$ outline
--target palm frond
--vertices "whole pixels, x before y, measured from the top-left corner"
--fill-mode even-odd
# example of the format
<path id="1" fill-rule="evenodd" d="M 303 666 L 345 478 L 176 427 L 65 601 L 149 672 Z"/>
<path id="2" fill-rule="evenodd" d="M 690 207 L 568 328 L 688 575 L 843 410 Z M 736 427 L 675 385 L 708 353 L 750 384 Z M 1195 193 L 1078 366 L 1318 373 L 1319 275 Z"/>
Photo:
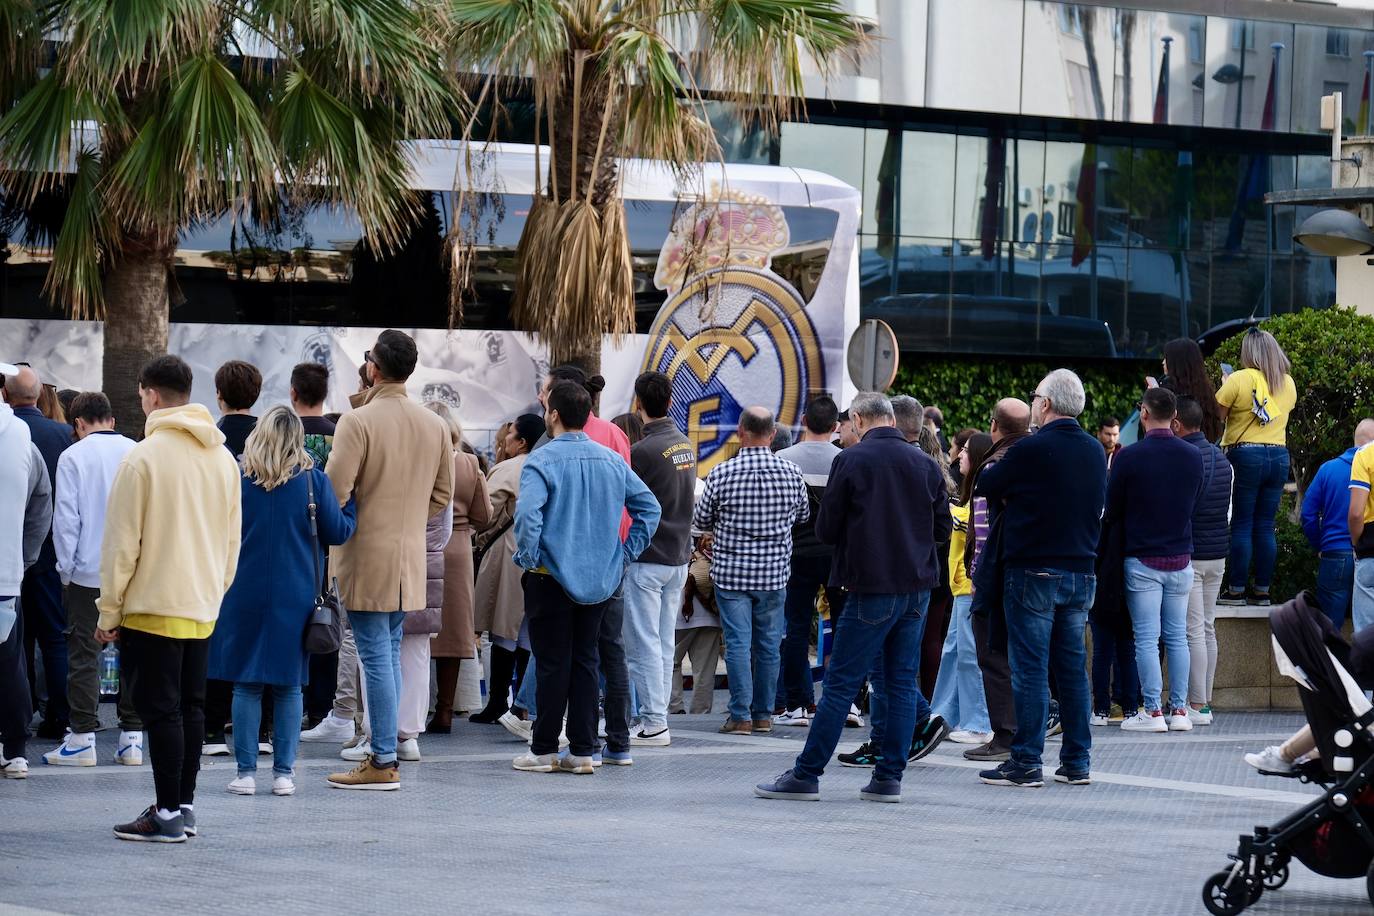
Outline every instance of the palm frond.
<path id="1" fill-rule="evenodd" d="M 563 55 L 569 51 L 569 39 L 564 13 L 566 4 L 557 0 L 445 0 L 446 46 L 461 66 L 518 76 L 525 75 L 527 71 L 536 78 L 545 78 L 548 68 L 559 66 Z"/>
<path id="2" fill-rule="evenodd" d="M 48 300 L 62 307 L 76 320 L 103 318 L 104 304 L 101 270 L 111 233 L 108 223 L 109 212 L 101 190 L 102 162 L 96 151 L 88 149 L 78 154 L 74 179 L 43 291 Z"/>
<path id="3" fill-rule="evenodd" d="M 220 31 L 221 5 L 213 0 L 62 0 L 59 26 L 66 37 L 60 52 L 67 65 L 68 78 L 91 85 L 109 85 L 129 92 L 139 84 L 146 86 L 177 66 L 186 55 L 213 47 L 213 37 Z"/>
<path id="4" fill-rule="evenodd" d="M 41 43 L 46 27 L 43 14 L 32 0 L 0 0 L 0 111 L 8 110 L 14 99 L 37 78 L 37 68 Z"/>
<path id="5" fill-rule="evenodd" d="M 221 212 L 243 205 L 255 205 L 269 212 L 276 199 L 277 153 L 259 110 L 222 61 L 208 51 L 185 59 L 170 75 L 163 91 L 124 154 L 109 168 L 114 198 L 122 218 L 142 229 L 181 225 L 199 216 Z"/>
<path id="6" fill-rule="evenodd" d="M 126 128 L 122 114 L 110 95 L 65 82 L 61 69 L 55 69 L 37 81 L 0 120 L 0 165 L 5 181 L 21 200 L 27 200 L 64 179 L 75 168 L 74 141 L 86 124 L 97 123 L 112 133 L 119 133 Z"/>
<path id="7" fill-rule="evenodd" d="M 676 52 L 664 35 L 646 28 L 628 28 L 612 37 L 598 64 L 609 77 L 612 72 L 626 88 L 624 151 L 628 154 L 665 161 L 677 171 L 688 171 L 701 161 L 720 157 L 714 134 L 709 125 L 692 110 L 693 89 L 684 80 L 678 68 Z"/>

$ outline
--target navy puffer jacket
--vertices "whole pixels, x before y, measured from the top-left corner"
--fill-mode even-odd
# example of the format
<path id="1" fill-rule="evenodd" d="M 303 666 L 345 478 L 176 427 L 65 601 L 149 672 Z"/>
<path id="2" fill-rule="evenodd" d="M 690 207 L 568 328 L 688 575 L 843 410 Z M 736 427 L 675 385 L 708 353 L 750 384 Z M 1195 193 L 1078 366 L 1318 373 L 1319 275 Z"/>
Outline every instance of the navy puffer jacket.
<path id="1" fill-rule="evenodd" d="M 1210 560 L 1223 559 L 1228 556 L 1230 539 L 1229 521 L 1233 476 L 1231 465 L 1220 448 L 1208 441 L 1201 432 L 1195 432 L 1183 438 L 1201 451 L 1203 463 L 1203 484 L 1196 503 L 1192 520 L 1193 550 L 1192 559 L 1197 560 Z"/>

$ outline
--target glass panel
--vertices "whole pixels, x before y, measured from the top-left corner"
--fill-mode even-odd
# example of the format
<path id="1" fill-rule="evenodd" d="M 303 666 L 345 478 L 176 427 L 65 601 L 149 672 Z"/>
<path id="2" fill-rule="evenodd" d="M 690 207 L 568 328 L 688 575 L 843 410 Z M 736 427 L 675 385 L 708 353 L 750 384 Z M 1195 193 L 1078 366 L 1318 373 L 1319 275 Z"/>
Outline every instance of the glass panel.
<path id="1" fill-rule="evenodd" d="M 897 234 L 947 238 L 954 233 L 954 187 L 956 140 L 954 133 L 945 133 L 907 130 L 902 135 L 902 161 L 900 179 L 901 188 Z"/>
<path id="2" fill-rule="evenodd" d="M 53 244 L 60 229 L 66 205 L 65 195 L 59 192 L 44 192 L 26 205 L 9 199 L 0 190 L 0 317 L 15 318 L 53 318 L 64 317 L 59 309 L 52 306 L 42 294 Z"/>
<path id="3" fill-rule="evenodd" d="M 1189 265 L 1181 250 L 1132 248 L 1130 252 L 1127 323 L 1130 331 L 1129 348 L 1135 356 L 1157 356 L 1166 341 L 1191 334 L 1193 321 L 1189 304 L 1191 294 Z"/>
<path id="4" fill-rule="evenodd" d="M 1031 8 L 1020 0 L 929 0 L 928 31 L 925 47 L 926 107 L 1016 114 L 1020 109 L 1022 23 L 1024 9 Z M 882 53 L 904 55 L 919 54 L 888 41 Z"/>
<path id="5" fill-rule="evenodd" d="M 1210 318 L 1213 325 L 1248 316 L 1265 314 L 1265 256 L 1262 252 L 1255 254 L 1234 254 L 1223 252 L 1213 252 L 1211 264 L 1211 301 Z"/>
<path id="6" fill-rule="evenodd" d="M 877 232 L 876 212 L 880 195 L 879 181 L 884 145 L 888 132 L 843 125 L 785 122 L 781 129 L 779 165 L 813 169 L 838 178 L 863 192 L 861 232 Z M 863 146 L 863 158 L 853 155 L 861 142 Z M 889 182 L 886 194 L 891 195 L 894 190 Z"/>
<path id="7" fill-rule="evenodd" d="M 1001 202 L 1002 190 L 1005 186 L 1007 140 L 1002 137 L 994 138 L 990 144 L 988 137 L 959 135 L 956 142 L 956 162 L 954 176 L 954 232 L 956 236 L 966 238 L 982 238 L 985 234 L 993 240 L 1005 236 L 1005 215 Z M 989 167 L 989 148 L 993 154 Z M 991 189 L 991 201 L 987 200 Z"/>
<path id="8" fill-rule="evenodd" d="M 1204 151 L 1195 153 L 1192 196 L 1191 233 L 1192 247 L 1224 252 L 1263 251 L 1270 247 L 1263 195 L 1275 182 L 1275 173 L 1282 180 L 1292 181 L 1292 157 L 1274 157 L 1264 154 L 1252 155 L 1229 152 Z"/>
<path id="9" fill-rule="evenodd" d="M 1299 246 L 1293 259 L 1292 295 L 1294 308 L 1330 308 L 1336 303 L 1335 259 L 1314 255 Z"/>
<path id="10" fill-rule="evenodd" d="M 939 351 L 946 349 L 950 339 L 949 306 L 951 242 L 947 239 L 902 238 L 897 245 L 887 248 L 872 237 L 863 237 L 861 241 L 861 289 L 862 317 L 884 319 L 893 329 L 903 350 Z"/>
<path id="11" fill-rule="evenodd" d="M 1206 33 L 1207 54 L 1204 72 L 1199 75 L 1205 96 L 1204 126 L 1287 132 L 1289 126 L 1293 63 L 1290 53 L 1294 43 L 1294 27 L 1283 23 L 1209 17 Z M 1272 46 L 1276 43 L 1284 46 L 1276 51 Z"/>
<path id="12" fill-rule="evenodd" d="M 1107 120 L 1114 114 L 1113 39 L 1117 17 L 1116 12 L 1109 8 L 1077 4 L 1041 2 L 1027 4 L 1025 10 L 1022 69 L 1021 113 L 1095 120 Z"/>
<path id="13" fill-rule="evenodd" d="M 1200 96 L 1195 103 L 1192 81 L 1203 73 L 1203 47 L 1206 19 L 1199 16 L 1136 10 L 1117 10 L 1115 14 L 1115 65 L 1114 118 L 1123 121 L 1188 125 L 1201 122 Z"/>
<path id="14" fill-rule="evenodd" d="M 1365 133 L 1361 113 L 1361 101 L 1364 94 L 1367 59 L 1363 57 L 1363 52 L 1374 49 L 1374 32 L 1306 25 L 1298 25 L 1295 32 L 1293 65 L 1292 130 L 1298 133 L 1320 133 L 1320 98 L 1337 90 L 1343 93 L 1345 134 Z"/>

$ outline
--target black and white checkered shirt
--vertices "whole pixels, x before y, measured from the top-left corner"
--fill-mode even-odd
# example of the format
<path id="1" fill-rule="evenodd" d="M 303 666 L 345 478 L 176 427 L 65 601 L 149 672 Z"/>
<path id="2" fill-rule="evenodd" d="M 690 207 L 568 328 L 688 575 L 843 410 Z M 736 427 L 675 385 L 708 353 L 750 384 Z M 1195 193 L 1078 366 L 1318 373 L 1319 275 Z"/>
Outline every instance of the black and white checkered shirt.
<path id="1" fill-rule="evenodd" d="M 712 580 L 718 588 L 741 591 L 777 590 L 787 587 L 790 571 L 793 525 L 809 518 L 808 495 L 801 470 L 792 462 L 779 458 L 766 447 L 748 447 L 710 472 L 693 515 L 693 528 L 713 533 Z"/>

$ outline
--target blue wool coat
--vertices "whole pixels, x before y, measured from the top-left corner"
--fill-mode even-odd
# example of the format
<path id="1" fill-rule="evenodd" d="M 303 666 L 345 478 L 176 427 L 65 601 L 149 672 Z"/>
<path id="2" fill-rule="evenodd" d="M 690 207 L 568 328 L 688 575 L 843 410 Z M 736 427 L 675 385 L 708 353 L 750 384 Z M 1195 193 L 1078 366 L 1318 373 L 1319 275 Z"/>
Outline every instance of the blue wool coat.
<path id="1" fill-rule="evenodd" d="M 309 527 L 307 482 L 304 474 L 299 474 L 270 492 L 246 477 L 241 480 L 242 540 L 236 576 L 223 601 L 210 644 L 208 677 L 232 682 L 301 685 L 308 681 L 308 657 L 302 646 L 304 630 L 318 592 L 313 555 L 318 549 Z M 312 468 L 320 540 L 326 545 L 344 544 L 356 528 L 356 507 L 352 500 L 340 510 L 325 472 Z M 320 568 L 324 570 L 324 557 L 320 554 Z"/>

